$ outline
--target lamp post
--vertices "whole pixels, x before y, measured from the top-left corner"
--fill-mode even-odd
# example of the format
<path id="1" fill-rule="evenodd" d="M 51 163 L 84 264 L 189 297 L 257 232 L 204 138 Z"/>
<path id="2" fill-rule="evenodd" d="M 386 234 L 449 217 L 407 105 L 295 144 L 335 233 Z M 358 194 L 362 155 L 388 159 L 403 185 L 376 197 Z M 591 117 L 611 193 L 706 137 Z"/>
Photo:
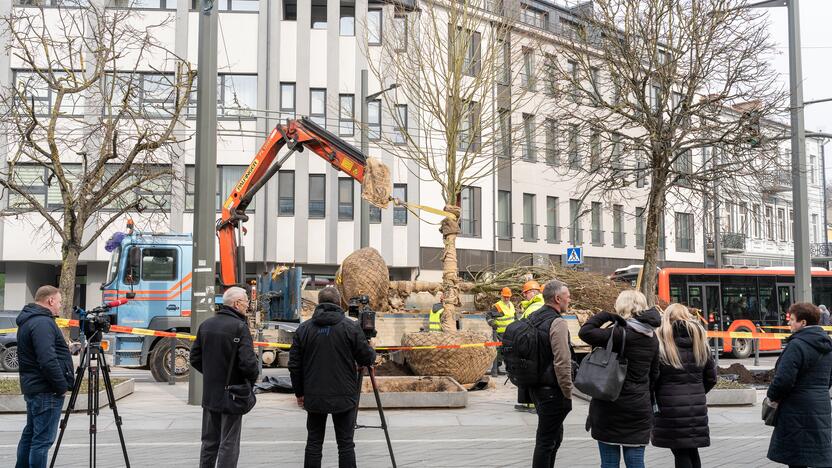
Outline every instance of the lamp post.
<path id="1" fill-rule="evenodd" d="M 362 154 L 367 156 L 369 151 L 368 116 L 368 103 L 374 99 L 389 91 L 398 87 L 398 84 L 392 84 L 388 87 L 378 92 L 368 95 L 368 71 L 365 69 L 361 69 L 361 84 L 360 103 L 361 107 L 360 118 L 360 146 Z M 369 203 L 362 198 L 361 201 L 360 226 L 360 248 L 369 247 Z"/>

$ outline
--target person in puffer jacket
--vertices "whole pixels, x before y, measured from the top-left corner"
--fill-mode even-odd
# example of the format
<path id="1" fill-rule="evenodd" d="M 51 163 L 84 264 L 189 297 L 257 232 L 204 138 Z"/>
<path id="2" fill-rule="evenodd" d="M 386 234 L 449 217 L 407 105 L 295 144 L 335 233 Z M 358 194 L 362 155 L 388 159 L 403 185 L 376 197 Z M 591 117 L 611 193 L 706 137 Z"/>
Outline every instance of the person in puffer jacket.
<path id="1" fill-rule="evenodd" d="M 710 445 L 706 394 L 715 386 L 717 378 L 716 366 L 710 352 L 706 331 L 686 307 L 680 304 L 671 304 L 663 313 L 661 325 L 657 330 L 659 342 L 659 375 L 654 388 L 655 402 L 659 414 L 655 414 L 651 440 L 654 446 L 671 449 L 675 459 L 675 468 L 700 468 L 701 464 L 698 449 Z"/>

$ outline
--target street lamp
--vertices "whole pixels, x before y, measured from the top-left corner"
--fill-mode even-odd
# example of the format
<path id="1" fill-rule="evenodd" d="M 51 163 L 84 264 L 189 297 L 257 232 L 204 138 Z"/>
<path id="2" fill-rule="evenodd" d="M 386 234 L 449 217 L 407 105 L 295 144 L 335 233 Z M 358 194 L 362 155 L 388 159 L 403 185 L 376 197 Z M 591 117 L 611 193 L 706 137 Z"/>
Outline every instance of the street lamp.
<path id="1" fill-rule="evenodd" d="M 388 87 L 378 92 L 368 95 L 368 71 L 365 69 L 361 69 L 361 85 L 360 102 L 361 106 L 360 121 L 360 145 L 362 154 L 367 156 L 369 151 L 369 140 L 367 118 L 368 120 L 368 103 L 385 93 L 398 87 L 398 84 L 392 84 Z M 360 248 L 369 247 L 369 203 L 362 198 L 361 201 L 360 226 Z"/>

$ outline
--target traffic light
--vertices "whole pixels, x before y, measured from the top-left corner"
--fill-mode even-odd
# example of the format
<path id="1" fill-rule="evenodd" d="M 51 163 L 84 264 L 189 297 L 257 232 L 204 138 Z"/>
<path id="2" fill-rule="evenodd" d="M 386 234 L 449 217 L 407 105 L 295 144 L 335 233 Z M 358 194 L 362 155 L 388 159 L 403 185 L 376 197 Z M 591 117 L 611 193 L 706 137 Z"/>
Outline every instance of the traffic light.
<path id="1" fill-rule="evenodd" d="M 762 136 L 760 124 L 760 112 L 756 110 L 744 111 L 741 117 L 741 136 L 744 142 L 749 144 L 753 148 L 759 147 L 762 142 Z"/>

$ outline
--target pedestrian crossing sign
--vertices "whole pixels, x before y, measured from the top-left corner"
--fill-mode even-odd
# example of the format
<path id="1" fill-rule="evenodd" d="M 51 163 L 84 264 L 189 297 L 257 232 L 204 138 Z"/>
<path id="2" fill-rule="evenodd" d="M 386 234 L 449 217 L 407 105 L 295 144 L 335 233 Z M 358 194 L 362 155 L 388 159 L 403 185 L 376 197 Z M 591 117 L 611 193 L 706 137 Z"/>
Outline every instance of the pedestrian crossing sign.
<path id="1" fill-rule="evenodd" d="M 582 247 L 568 247 L 566 254 L 566 265 L 579 265 L 583 264 Z"/>

